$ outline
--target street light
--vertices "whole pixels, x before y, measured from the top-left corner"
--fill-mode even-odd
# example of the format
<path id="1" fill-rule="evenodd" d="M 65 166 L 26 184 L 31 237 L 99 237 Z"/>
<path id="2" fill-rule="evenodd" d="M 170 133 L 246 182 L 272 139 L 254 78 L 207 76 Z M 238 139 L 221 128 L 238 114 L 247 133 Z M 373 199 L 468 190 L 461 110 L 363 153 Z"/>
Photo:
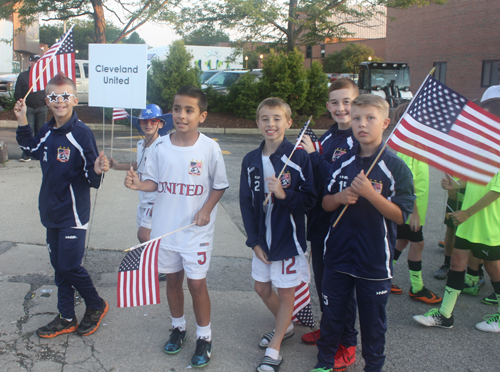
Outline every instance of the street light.
<path id="1" fill-rule="evenodd" d="M 248 61 L 249 57 L 247 56 L 244 57 L 244 58 L 246 62 L 246 69 L 248 69 Z"/>
<path id="2" fill-rule="evenodd" d="M 371 55 L 370 57 L 369 55 L 368 60 L 371 61 L 372 59 Z"/>

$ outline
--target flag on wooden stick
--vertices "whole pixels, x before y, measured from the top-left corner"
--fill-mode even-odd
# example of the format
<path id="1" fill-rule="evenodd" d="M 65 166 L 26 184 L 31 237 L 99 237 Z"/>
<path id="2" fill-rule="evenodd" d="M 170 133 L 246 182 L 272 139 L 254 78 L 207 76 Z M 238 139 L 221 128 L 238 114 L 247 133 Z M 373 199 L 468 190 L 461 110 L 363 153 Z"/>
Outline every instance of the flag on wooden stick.
<path id="1" fill-rule="evenodd" d="M 114 121 L 118 120 L 127 119 L 128 113 L 122 108 L 113 108 L 113 115 L 112 120 Z"/>
<path id="2" fill-rule="evenodd" d="M 299 323 L 309 327 L 315 327 L 315 324 L 313 316 L 310 296 L 308 284 L 303 282 L 295 288 L 295 298 L 293 314 L 292 318 L 292 322 Z"/>
<path id="3" fill-rule="evenodd" d="M 500 119 L 484 110 L 458 93 L 449 88 L 429 75 L 396 127 L 388 142 L 393 149 L 427 163 L 436 168 L 459 178 L 483 185 L 487 184 L 500 169 Z"/>
<path id="4" fill-rule="evenodd" d="M 157 304 L 161 303 L 160 302 L 158 272 L 158 251 L 161 240 L 155 240 L 146 245 L 143 245 L 136 249 L 129 251 L 123 260 L 119 268 L 118 276 L 117 295 L 117 307 L 128 307 Z"/>
<path id="5" fill-rule="evenodd" d="M 319 143 L 319 138 L 318 138 L 310 127 L 307 127 L 306 131 L 305 129 L 304 135 L 308 135 L 310 138 L 316 151 L 321 154 L 323 153 L 323 149 L 320 142 Z M 302 145 L 299 143 L 297 146 L 298 149 L 303 149 Z M 297 142 L 301 136 L 302 132 L 298 135 Z"/>
<path id="6" fill-rule="evenodd" d="M 33 92 L 35 92 L 44 90 L 49 80 L 55 76 L 58 72 L 62 72 L 71 79 L 75 81 L 75 52 L 73 38 L 73 26 L 71 29 L 62 36 L 36 63 L 31 69 L 30 73 L 29 82 L 30 87 L 33 87 Z"/>

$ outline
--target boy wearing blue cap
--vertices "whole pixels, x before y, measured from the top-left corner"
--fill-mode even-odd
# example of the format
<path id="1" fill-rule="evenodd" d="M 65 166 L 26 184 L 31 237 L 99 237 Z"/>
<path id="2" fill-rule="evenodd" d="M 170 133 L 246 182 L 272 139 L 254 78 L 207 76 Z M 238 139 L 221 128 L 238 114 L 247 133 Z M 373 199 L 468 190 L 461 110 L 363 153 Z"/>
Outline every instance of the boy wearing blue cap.
<path id="1" fill-rule="evenodd" d="M 132 167 L 138 174 L 141 180 L 146 174 L 146 164 L 149 153 L 152 146 L 160 136 L 168 133 L 173 127 L 172 114 L 163 114 L 161 108 L 155 104 L 148 104 L 139 117 L 131 117 L 132 124 L 145 136 L 137 144 L 137 161 L 130 164 L 117 162 L 112 156 L 110 159 L 110 168 L 114 169 L 127 171 Z M 137 234 L 138 240 L 142 243 L 150 240 L 152 213 L 154 202 L 156 197 L 156 193 L 139 191 L 139 204 L 137 210 L 137 226 L 138 230 Z"/>

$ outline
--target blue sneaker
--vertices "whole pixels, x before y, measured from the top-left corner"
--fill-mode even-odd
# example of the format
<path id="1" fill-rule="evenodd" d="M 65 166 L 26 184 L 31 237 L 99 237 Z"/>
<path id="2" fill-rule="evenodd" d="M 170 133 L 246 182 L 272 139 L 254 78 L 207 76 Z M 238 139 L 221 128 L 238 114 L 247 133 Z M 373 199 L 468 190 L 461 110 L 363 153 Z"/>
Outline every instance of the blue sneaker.
<path id="1" fill-rule="evenodd" d="M 164 351 L 168 354 L 175 354 L 179 352 L 181 348 L 182 344 L 186 339 L 187 338 L 187 334 L 186 330 L 182 331 L 178 328 L 174 328 L 170 330 L 171 332 L 170 336 L 167 342 L 164 347 Z"/>
<path id="2" fill-rule="evenodd" d="M 212 347 L 212 342 L 202 338 L 198 338 L 196 343 L 196 347 L 195 352 L 191 360 L 191 367 L 202 367 L 206 366 L 210 362 Z"/>

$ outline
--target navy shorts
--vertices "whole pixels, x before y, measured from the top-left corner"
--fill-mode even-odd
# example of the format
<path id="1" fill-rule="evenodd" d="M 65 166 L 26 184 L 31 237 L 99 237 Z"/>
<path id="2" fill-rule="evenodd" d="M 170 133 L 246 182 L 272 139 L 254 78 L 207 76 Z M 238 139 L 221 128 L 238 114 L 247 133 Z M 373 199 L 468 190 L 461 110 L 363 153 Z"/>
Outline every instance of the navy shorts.
<path id="1" fill-rule="evenodd" d="M 500 246 L 490 246 L 479 243 L 474 243 L 462 238 L 457 236 L 455 240 L 455 249 L 466 250 L 470 250 L 475 258 L 482 259 L 488 261 L 495 261 L 500 260 Z"/>
<path id="2" fill-rule="evenodd" d="M 404 224 L 402 225 L 398 225 L 397 228 L 397 239 L 401 239 L 408 240 L 411 242 L 420 242 L 424 240 L 423 237 L 423 227 L 421 226 L 419 230 L 415 232 L 411 230 L 410 226 L 408 224 Z"/>

